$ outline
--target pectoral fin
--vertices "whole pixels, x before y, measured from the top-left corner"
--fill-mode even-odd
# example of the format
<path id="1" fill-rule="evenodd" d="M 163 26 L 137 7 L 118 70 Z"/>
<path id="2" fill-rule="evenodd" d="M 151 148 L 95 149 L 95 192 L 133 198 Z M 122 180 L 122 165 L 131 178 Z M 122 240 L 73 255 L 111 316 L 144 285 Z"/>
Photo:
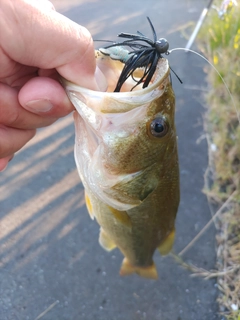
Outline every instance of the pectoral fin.
<path id="1" fill-rule="evenodd" d="M 120 275 L 122 276 L 129 275 L 135 273 L 142 277 L 152 279 L 158 279 L 158 276 L 156 268 L 154 263 L 150 266 L 146 267 L 142 267 L 136 266 L 131 265 L 127 258 L 124 258 L 120 271 Z"/>
<path id="2" fill-rule="evenodd" d="M 113 215 L 116 219 L 117 220 L 124 225 L 130 228 L 132 227 L 132 225 L 131 220 L 126 211 L 120 211 L 111 207 L 109 207 L 110 210 Z"/>
<path id="3" fill-rule="evenodd" d="M 110 251 L 116 248 L 116 247 L 115 243 L 111 240 L 102 228 L 100 228 L 99 242 L 100 244 L 106 251 Z"/>
<path id="4" fill-rule="evenodd" d="M 173 246 L 175 238 L 175 229 L 173 229 L 167 237 L 160 245 L 158 248 L 158 249 L 162 256 L 163 255 L 167 255 L 171 250 Z"/>

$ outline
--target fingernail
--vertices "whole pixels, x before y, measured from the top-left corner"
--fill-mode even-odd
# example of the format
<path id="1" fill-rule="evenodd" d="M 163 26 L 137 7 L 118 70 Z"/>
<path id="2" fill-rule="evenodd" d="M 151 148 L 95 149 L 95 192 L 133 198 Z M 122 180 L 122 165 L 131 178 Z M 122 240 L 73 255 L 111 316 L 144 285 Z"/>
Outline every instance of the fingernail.
<path id="1" fill-rule="evenodd" d="M 104 75 L 101 70 L 97 67 L 96 66 L 95 75 L 95 79 L 99 89 L 99 91 L 105 92 L 107 89 L 108 85 L 106 77 Z"/>
<path id="2" fill-rule="evenodd" d="M 24 107 L 29 111 L 33 112 L 34 113 L 42 112 L 46 112 L 50 111 L 53 107 L 52 102 L 51 104 L 50 100 L 44 99 L 40 99 L 42 100 L 33 100 L 26 103 Z"/>

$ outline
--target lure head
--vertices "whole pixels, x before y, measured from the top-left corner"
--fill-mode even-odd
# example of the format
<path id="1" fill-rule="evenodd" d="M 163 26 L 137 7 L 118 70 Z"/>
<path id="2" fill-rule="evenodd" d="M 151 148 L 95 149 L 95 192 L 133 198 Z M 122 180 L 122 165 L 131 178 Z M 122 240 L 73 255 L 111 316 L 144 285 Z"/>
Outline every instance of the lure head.
<path id="1" fill-rule="evenodd" d="M 169 45 L 168 41 L 164 38 L 161 38 L 154 43 L 156 44 L 154 44 L 156 49 L 159 54 L 163 54 L 168 52 L 169 46 Z"/>

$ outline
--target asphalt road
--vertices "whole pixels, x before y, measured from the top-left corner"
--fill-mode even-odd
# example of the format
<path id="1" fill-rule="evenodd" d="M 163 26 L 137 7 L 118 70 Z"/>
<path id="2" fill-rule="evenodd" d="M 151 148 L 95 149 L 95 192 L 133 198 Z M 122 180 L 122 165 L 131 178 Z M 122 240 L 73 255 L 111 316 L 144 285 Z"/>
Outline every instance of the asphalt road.
<path id="1" fill-rule="evenodd" d="M 83 188 L 78 177 L 73 157 L 74 133 L 72 117 L 68 116 L 50 127 L 40 130 L 36 137 L 21 151 L 14 158 L 6 171 L 0 174 L 0 320 L 77 320 L 81 319 L 92 320 L 211 320 L 218 319 L 216 302 L 217 292 L 214 280 L 206 280 L 190 277 L 190 272 L 179 266 L 172 257 L 162 258 L 157 252 L 154 258 L 160 279 L 156 281 L 146 280 L 137 276 L 121 277 L 118 274 L 122 259 L 121 253 L 117 250 L 107 254 L 98 244 L 98 236 L 99 228 L 96 222 L 91 221 L 86 209 L 83 196 Z M 179 140 L 179 149 L 181 180 L 181 202 L 177 218 L 175 252 L 181 251 L 211 218 L 206 198 L 202 192 L 204 172 L 207 166 L 207 145 L 204 139 L 198 144 L 196 143 L 203 133 L 203 122 L 204 102 L 202 95 L 207 88 L 204 82 L 203 63 L 198 57 L 178 51 L 169 56 L 171 66 L 184 82 L 183 86 L 173 77 L 173 84 L 177 102 L 176 121 Z M 185 0 L 151 1 L 80 1 L 71 8 L 71 2 L 57 0 L 53 2 L 62 9 L 65 15 L 88 28 L 96 39 L 116 39 L 116 34 L 122 31 L 133 32 L 139 30 L 151 36 L 146 16 L 150 17 L 160 37 L 166 37 L 172 48 L 186 45 L 186 40 L 183 35 L 186 27 L 192 21 L 196 21 L 207 1 Z M 183 257 L 185 261 L 206 269 L 213 269 L 215 264 L 215 232 L 212 226 Z"/>

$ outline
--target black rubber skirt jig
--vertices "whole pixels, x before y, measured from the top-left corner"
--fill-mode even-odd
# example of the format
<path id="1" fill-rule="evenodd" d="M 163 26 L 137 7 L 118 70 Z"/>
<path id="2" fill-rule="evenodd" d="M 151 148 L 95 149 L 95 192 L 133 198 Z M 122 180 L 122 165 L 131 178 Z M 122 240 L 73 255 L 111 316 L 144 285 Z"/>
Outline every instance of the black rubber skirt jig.
<path id="1" fill-rule="evenodd" d="M 109 55 L 114 59 L 122 61 L 125 64 L 121 73 L 114 92 L 119 92 L 124 82 L 131 76 L 136 83 L 136 85 L 130 90 L 132 90 L 137 86 L 143 83 L 142 88 L 146 88 L 149 84 L 156 70 L 159 59 L 163 58 L 162 54 L 168 54 L 169 45 L 168 41 L 164 38 L 157 39 L 157 35 L 153 25 L 149 17 L 146 17 L 149 23 L 152 31 L 153 36 L 153 40 L 147 37 L 143 34 L 137 30 L 137 34 L 121 33 L 117 37 L 128 39 L 122 42 L 117 42 L 108 41 L 113 43 L 108 45 L 103 48 L 99 49 L 102 53 Z M 138 68 L 143 68 L 143 74 L 139 80 L 135 80 L 134 73 Z M 128 52 L 128 51 L 123 49 L 123 47 L 128 47 L 133 50 Z M 108 50 L 111 48 L 116 48 L 114 49 Z M 177 77 L 180 82 L 182 81 Z"/>

